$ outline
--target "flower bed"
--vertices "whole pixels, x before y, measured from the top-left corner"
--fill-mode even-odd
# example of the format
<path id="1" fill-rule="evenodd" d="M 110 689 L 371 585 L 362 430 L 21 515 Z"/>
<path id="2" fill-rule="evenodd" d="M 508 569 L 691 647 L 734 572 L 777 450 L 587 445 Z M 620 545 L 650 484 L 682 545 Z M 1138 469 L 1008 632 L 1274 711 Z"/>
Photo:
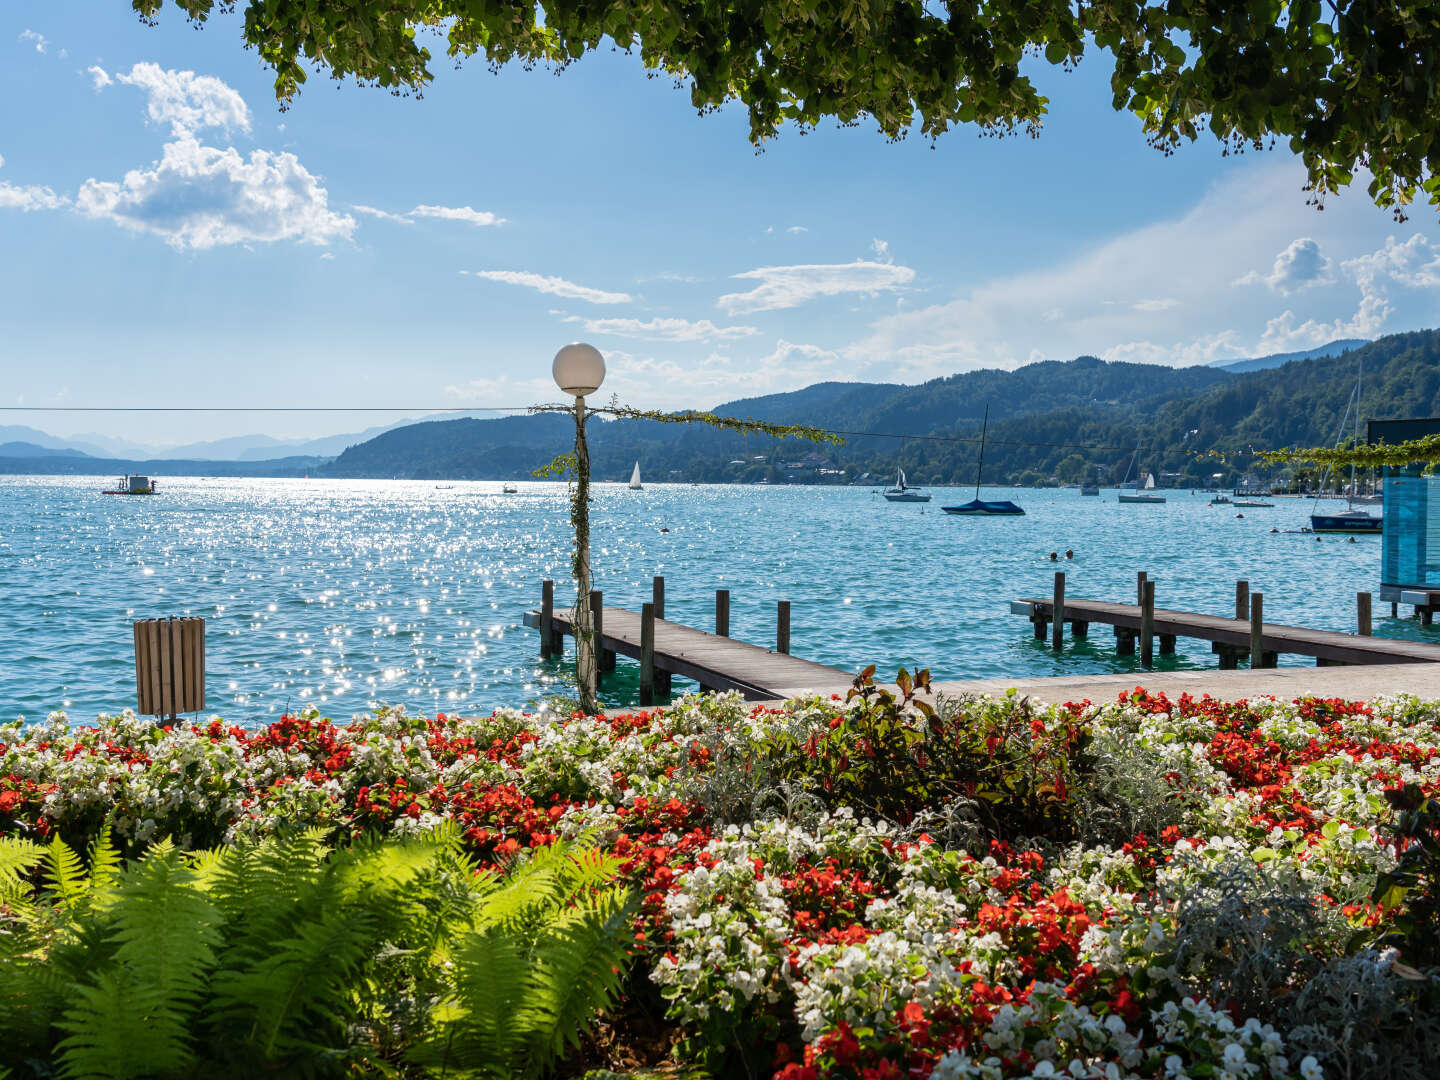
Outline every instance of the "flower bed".
<path id="1" fill-rule="evenodd" d="M 665 712 L 566 718 L 502 711 L 489 718 L 419 717 L 388 709 L 338 726 L 310 711 L 254 731 L 225 725 L 158 727 L 128 713 L 76 728 L 60 713 L 39 724 L 0 726 L 0 833 L 85 843 L 109 821 L 115 840 L 133 850 L 161 836 L 195 848 L 317 823 L 343 834 L 421 832 L 442 819 L 457 822 L 472 854 L 502 870 L 527 849 L 587 834 L 625 861 L 625 879 L 642 894 L 627 1002 L 582 1053 L 590 1065 L 613 1064 L 644 1044 L 726 1075 L 889 1078 L 1290 1077 L 1397 1075 L 1436 1051 L 1437 982 L 1421 969 L 1436 962 L 1432 802 L 1440 787 L 1440 707 L 1411 700 L 1224 703 L 1132 693 L 1111 704 L 1043 707 L 1015 697 L 944 703 L 937 714 L 867 691 L 851 702 L 810 700 L 775 710 L 748 708 L 735 694 L 686 699 Z M 666 1018 L 669 1038 L 640 1038 L 646 1013 Z"/>

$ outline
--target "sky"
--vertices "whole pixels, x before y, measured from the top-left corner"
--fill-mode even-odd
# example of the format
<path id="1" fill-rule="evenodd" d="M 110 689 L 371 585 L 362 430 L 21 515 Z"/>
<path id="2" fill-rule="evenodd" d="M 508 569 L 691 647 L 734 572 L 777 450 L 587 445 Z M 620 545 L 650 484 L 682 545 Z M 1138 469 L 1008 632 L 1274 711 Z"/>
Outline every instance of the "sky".
<path id="1" fill-rule="evenodd" d="M 346 432 L 441 408 L 513 407 L 557 399 L 548 366 L 560 344 L 586 339 L 607 355 L 605 396 L 648 407 L 701 407 L 832 379 L 917 382 L 961 371 L 1080 356 L 1184 365 L 1308 348 L 1339 337 L 1369 337 L 1439 324 L 1440 240 L 1435 214 L 1421 206 L 1402 224 L 1367 200 L 1364 178 L 1320 211 L 1307 205 L 1302 167 L 1286 150 L 1227 156 L 1207 136 L 1167 157 L 1147 146 L 1136 121 L 1111 109 L 1106 56 L 1094 52 L 1072 73 L 1036 66 L 1051 111 L 1039 138 L 982 139 L 971 129 L 890 144 L 868 126 L 788 131 L 757 154 L 739 105 L 702 118 L 667 78 L 648 78 L 636 57 L 606 49 L 559 73 L 434 61 L 435 82 L 417 99 L 315 76 L 288 111 L 276 107 L 269 72 L 241 43 L 239 15 L 219 15 L 198 31 L 171 5 L 151 28 L 117 0 L 7 0 L 0 20 L 0 406 L 376 406 L 375 414 L 0 412 L 0 423 L 25 423 L 61 435 L 95 431 L 158 445 L 258 432 L 286 438 Z"/>

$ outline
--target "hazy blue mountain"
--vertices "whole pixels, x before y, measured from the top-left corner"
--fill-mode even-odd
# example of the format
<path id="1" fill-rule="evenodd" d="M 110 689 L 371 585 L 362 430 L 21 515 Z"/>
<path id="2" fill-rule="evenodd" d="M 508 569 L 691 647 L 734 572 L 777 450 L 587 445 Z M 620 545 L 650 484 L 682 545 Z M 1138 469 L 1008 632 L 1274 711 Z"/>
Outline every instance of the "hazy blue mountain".
<path id="1" fill-rule="evenodd" d="M 1216 361 L 1209 366 L 1233 373 L 1242 373 L 1278 367 L 1290 362 L 1339 356 L 1345 352 L 1358 349 L 1370 343 L 1367 339 L 1339 339 L 1309 350 L 1273 354 L 1261 357 L 1229 361 Z"/>
<path id="2" fill-rule="evenodd" d="M 7 441 L 0 444 L 0 457 L 15 458 L 40 458 L 53 457 L 86 458 L 91 457 L 79 450 L 41 445 L 26 441 Z"/>

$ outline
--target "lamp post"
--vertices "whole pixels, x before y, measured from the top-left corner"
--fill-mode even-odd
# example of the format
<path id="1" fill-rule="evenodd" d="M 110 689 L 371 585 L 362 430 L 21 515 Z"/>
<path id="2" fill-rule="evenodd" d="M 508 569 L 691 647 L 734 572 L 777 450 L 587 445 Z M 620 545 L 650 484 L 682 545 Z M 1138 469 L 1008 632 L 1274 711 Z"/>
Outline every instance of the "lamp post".
<path id="1" fill-rule="evenodd" d="M 605 366 L 602 354 L 591 345 L 576 342 L 566 345 L 557 352 L 552 365 L 552 374 L 561 391 L 574 398 L 573 415 L 576 423 L 575 454 L 576 485 L 572 500 L 572 519 L 575 529 L 575 551 L 572 567 L 577 589 L 572 625 L 576 642 L 578 694 L 582 710 L 589 714 L 598 713 L 597 684 L 597 650 L 589 601 L 591 588 L 588 511 L 590 470 L 585 432 L 585 397 L 598 389 L 604 379 Z"/>

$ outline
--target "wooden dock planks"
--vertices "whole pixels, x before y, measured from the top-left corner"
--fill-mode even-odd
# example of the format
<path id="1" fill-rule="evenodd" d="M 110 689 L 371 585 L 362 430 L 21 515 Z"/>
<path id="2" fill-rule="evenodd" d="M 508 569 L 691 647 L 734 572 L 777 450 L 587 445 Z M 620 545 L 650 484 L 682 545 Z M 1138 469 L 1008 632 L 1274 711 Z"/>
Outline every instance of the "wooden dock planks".
<path id="1" fill-rule="evenodd" d="M 1440 662 L 1440 645 L 1342 633 L 1266 622 L 1260 626 L 1263 652 L 1306 655 L 1328 663 L 1363 664 Z M 1250 620 L 1157 608 L 1153 611 L 1153 633 L 1160 636 L 1172 635 L 1201 639 L 1222 646 L 1247 651 L 1251 648 Z M 1066 598 L 1062 618 L 1110 624 L 1120 630 L 1138 632 L 1142 625 L 1142 610 L 1139 604 L 1124 604 Z M 1011 612 L 1036 620 L 1050 620 L 1054 609 L 1051 600 L 1024 599 L 1011 602 Z"/>
<path id="2" fill-rule="evenodd" d="M 854 674 L 730 638 L 657 618 L 654 622 L 653 644 L 654 664 L 657 669 L 694 680 L 709 688 L 740 691 L 748 700 L 770 700 L 797 695 L 804 687 L 827 693 L 850 685 Z M 603 607 L 601 647 L 640 660 L 642 619 L 640 613 L 613 607 Z M 551 626 L 560 634 L 572 634 L 571 613 L 555 609 L 550 616 Z M 527 627 L 540 628 L 542 621 L 542 611 L 527 611 L 523 620 Z"/>

